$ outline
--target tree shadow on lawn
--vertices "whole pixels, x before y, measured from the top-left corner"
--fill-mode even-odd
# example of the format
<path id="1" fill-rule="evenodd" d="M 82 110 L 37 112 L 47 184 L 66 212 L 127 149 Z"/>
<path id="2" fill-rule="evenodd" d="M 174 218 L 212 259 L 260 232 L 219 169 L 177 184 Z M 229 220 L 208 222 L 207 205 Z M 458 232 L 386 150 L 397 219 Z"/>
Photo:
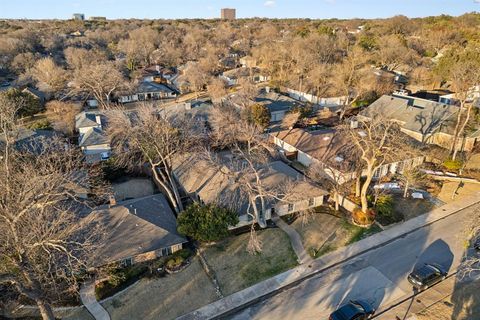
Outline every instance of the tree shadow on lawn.
<path id="1" fill-rule="evenodd" d="M 220 287 L 224 295 L 231 294 L 252 285 L 290 269 L 297 265 L 297 258 L 292 248 L 288 237 L 282 230 L 275 228 L 271 228 L 258 231 L 258 236 L 263 244 L 262 252 L 253 255 L 248 253 L 246 248 L 250 234 L 243 234 L 230 237 L 212 246 L 207 248 L 204 252 L 207 262 L 214 271 L 219 282 Z"/>

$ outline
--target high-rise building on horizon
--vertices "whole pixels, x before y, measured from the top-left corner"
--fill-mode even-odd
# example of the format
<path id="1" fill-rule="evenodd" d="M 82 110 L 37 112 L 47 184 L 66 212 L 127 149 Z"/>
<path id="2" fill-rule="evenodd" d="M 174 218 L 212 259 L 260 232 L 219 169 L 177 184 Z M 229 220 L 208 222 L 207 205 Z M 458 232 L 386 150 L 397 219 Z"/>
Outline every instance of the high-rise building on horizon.
<path id="1" fill-rule="evenodd" d="M 221 11 L 221 19 L 231 20 L 235 20 L 236 18 L 236 9 L 230 8 L 222 8 Z"/>
<path id="2" fill-rule="evenodd" d="M 85 19 L 85 15 L 82 13 L 74 13 L 72 16 L 73 19 L 76 20 L 84 21 Z"/>

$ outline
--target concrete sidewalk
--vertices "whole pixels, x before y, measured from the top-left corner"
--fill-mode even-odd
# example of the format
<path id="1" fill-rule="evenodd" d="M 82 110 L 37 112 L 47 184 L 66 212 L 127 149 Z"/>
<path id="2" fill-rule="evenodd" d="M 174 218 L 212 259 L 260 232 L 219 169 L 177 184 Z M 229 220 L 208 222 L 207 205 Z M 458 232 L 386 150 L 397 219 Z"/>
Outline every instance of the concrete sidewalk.
<path id="1" fill-rule="evenodd" d="M 95 292 L 95 281 L 88 281 L 81 286 L 80 293 L 80 297 L 82 302 L 86 308 L 96 320 L 110 320 L 110 316 L 108 313 L 96 299 Z"/>
<path id="2" fill-rule="evenodd" d="M 300 236 L 296 230 L 285 222 L 278 216 L 272 216 L 272 221 L 282 230 L 288 235 L 291 244 L 294 251 L 297 256 L 297 261 L 298 259 L 299 264 L 305 264 L 312 263 L 313 260 L 308 254 L 305 250 Z"/>
<path id="3" fill-rule="evenodd" d="M 376 249 L 417 230 L 447 217 L 461 210 L 480 202 L 480 194 L 478 193 L 474 196 L 450 203 L 418 217 L 409 220 L 402 224 L 391 227 L 386 230 L 335 251 L 315 260 L 307 266 L 304 264 L 233 294 L 180 317 L 176 319 L 186 320 L 195 319 L 195 320 L 212 319 L 233 313 L 247 306 L 255 303 L 282 290 L 287 289 L 296 285 L 307 279 L 343 263 L 366 252 Z"/>

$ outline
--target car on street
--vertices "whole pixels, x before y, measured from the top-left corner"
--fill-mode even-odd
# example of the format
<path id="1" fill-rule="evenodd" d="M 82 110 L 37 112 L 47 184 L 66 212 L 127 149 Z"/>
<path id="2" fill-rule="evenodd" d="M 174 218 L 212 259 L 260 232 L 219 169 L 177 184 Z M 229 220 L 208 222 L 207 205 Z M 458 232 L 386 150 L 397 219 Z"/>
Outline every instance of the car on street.
<path id="1" fill-rule="evenodd" d="M 375 314 L 375 309 L 367 302 L 363 300 L 352 300 L 335 311 L 330 315 L 329 320 L 364 320 L 369 319 Z"/>
<path id="2" fill-rule="evenodd" d="M 478 252 L 480 252 L 480 236 L 478 236 L 476 240 L 475 240 L 473 244 L 473 248 Z"/>
<path id="3" fill-rule="evenodd" d="M 408 280 L 413 286 L 415 288 L 419 290 L 423 290 L 436 283 L 445 279 L 448 273 L 440 266 L 436 264 L 427 263 L 422 266 L 413 270 L 408 276 Z"/>

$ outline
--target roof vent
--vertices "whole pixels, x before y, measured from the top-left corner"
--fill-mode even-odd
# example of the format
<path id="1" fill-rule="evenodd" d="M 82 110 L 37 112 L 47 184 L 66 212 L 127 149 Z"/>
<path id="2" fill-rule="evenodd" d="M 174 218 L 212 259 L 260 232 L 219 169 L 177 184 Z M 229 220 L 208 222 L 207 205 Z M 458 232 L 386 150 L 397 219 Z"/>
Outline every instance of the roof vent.
<path id="1" fill-rule="evenodd" d="M 343 162 L 344 160 L 344 158 L 340 156 L 337 156 L 333 159 L 337 162 Z"/>

